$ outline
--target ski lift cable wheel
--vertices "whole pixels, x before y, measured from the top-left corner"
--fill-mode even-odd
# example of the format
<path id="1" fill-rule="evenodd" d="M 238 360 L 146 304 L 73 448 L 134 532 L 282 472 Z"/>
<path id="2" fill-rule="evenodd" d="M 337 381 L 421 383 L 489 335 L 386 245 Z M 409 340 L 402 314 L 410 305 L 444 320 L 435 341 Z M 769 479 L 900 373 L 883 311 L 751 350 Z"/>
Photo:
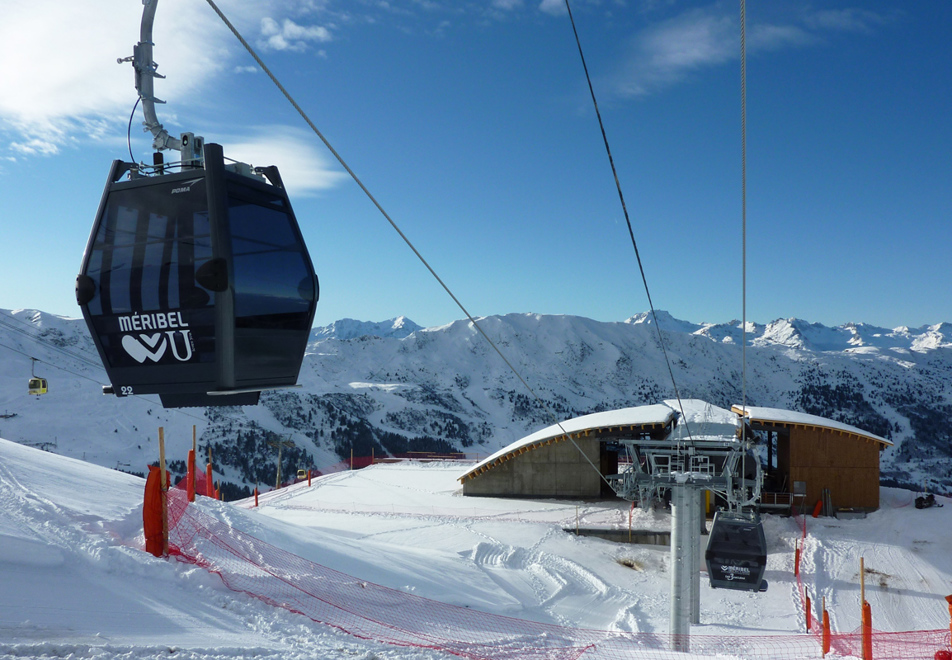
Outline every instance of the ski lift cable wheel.
<path id="1" fill-rule="evenodd" d="M 319 296 L 319 283 L 278 169 L 225 161 L 223 148 L 189 132 L 173 138 L 156 118 L 153 80 L 161 77 L 152 58 L 152 25 L 158 0 L 145 0 L 139 39 L 132 56 L 118 61 L 132 62 L 146 128 L 153 134 L 153 166 L 115 160 L 112 164 L 76 282 L 76 296 L 110 381 L 104 392 L 119 395 L 158 394 L 164 407 L 255 405 L 262 390 L 295 387 Z M 180 162 L 166 164 L 161 151 L 170 149 L 181 152 Z"/>

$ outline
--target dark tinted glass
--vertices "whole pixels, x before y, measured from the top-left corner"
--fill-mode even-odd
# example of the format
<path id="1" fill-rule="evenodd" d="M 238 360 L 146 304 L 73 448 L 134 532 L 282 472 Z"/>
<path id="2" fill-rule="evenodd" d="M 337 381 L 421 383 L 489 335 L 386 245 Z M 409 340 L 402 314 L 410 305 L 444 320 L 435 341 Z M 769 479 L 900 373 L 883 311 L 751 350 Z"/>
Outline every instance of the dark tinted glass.
<path id="1" fill-rule="evenodd" d="M 234 265 L 234 279 L 236 326 L 240 328 L 273 328 L 296 329 L 306 328 L 315 294 L 313 280 L 305 248 L 292 217 L 283 207 L 280 199 L 267 206 L 232 198 L 230 202 L 229 217 Z"/>
<path id="2" fill-rule="evenodd" d="M 97 229 L 85 273 L 94 281 L 96 293 L 87 306 L 107 359 L 112 366 L 133 366 L 137 364 L 171 364 L 214 360 L 214 293 L 197 286 L 194 272 L 212 257 L 206 193 L 203 178 L 186 181 L 161 182 L 111 191 Z"/>

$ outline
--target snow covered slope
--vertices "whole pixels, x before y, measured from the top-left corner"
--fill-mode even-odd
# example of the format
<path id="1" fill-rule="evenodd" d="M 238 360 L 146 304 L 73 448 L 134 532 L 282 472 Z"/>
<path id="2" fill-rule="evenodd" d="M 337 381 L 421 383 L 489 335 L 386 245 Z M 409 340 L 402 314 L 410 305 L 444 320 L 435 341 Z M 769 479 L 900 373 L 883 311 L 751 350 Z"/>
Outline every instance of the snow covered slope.
<path id="1" fill-rule="evenodd" d="M 266 441 L 290 437 L 296 447 L 283 453 L 283 474 L 307 467 L 324 468 L 350 457 L 432 450 L 459 450 L 486 455 L 554 422 L 547 409 L 562 419 L 610 409 L 659 403 L 674 396 L 651 315 L 640 314 L 624 322 L 605 323 L 579 317 L 518 314 L 480 318 L 479 324 L 518 369 L 542 402 L 529 393 L 467 320 L 423 330 L 404 317 L 377 324 L 345 320 L 314 331 L 300 376 L 301 390 L 266 393 L 257 408 L 165 411 L 153 397 L 117 399 L 99 394 L 106 377 L 82 321 L 22 310 L 0 313 L 0 433 L 13 440 L 44 444 L 61 454 L 140 473 L 156 458 L 157 427 L 164 426 L 172 459 L 183 460 L 196 424 L 200 447 L 212 449 L 231 497 L 258 483 L 275 483 L 275 454 Z M 947 322 L 920 328 L 883 329 L 857 323 L 831 328 L 795 319 L 781 319 L 765 325 L 748 323 L 748 405 L 787 409 L 827 417 L 888 439 L 896 445 L 883 454 L 884 484 L 921 488 L 924 480 L 937 492 L 952 492 L 952 327 Z M 741 335 L 739 323 L 695 324 L 657 313 L 682 397 L 701 399 L 726 409 L 741 400 Z M 50 379 L 51 392 L 38 399 L 25 394 L 31 356 L 39 358 L 35 373 Z M 180 461 L 171 467 L 180 474 L 185 467 Z"/>
<path id="2" fill-rule="evenodd" d="M 461 498 L 457 481 L 460 464 L 410 462 L 330 475 L 265 495 L 258 510 L 248 501 L 233 505 L 200 498 L 195 505 L 203 514 L 275 547 L 352 576 L 354 580 L 432 599 L 434 612 L 448 605 L 508 616 L 514 630 L 524 621 L 625 632 L 665 633 L 668 620 L 668 556 L 665 548 L 622 545 L 563 532 L 579 517 L 582 526 L 627 527 L 628 511 L 622 504 Z M 235 658 L 385 658 L 389 660 L 433 660 L 452 657 L 442 652 L 393 647 L 357 638 L 225 588 L 220 578 L 190 564 L 154 558 L 142 551 L 140 504 L 144 482 L 140 478 L 0 440 L 0 658 L 17 657 L 230 659 Z M 868 598 L 877 630 L 943 629 L 949 624 L 944 596 L 952 582 L 952 500 L 939 498 L 946 507 L 917 511 L 908 492 L 884 488 L 882 509 L 864 520 L 809 519 L 801 576 L 815 601 L 825 596 L 837 631 L 853 631 L 859 619 L 858 561 L 865 556 Z M 711 590 L 702 578 L 701 623 L 691 633 L 710 638 L 797 634 L 803 630 L 802 605 L 793 571 L 794 543 L 801 531 L 791 519 L 768 516 L 765 526 L 768 539 L 767 594 Z M 635 529 L 668 529 L 670 522 L 665 511 L 634 512 Z"/>

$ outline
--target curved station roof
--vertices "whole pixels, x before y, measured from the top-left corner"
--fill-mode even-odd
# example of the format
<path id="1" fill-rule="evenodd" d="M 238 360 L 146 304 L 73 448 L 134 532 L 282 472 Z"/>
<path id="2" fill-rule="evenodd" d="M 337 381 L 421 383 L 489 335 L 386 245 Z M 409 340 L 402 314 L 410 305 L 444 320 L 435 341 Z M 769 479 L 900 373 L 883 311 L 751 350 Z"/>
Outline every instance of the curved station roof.
<path id="1" fill-rule="evenodd" d="M 876 442 L 886 446 L 893 446 L 892 442 L 886 439 L 853 426 L 815 415 L 774 408 L 746 406 L 746 411 L 742 405 L 734 405 L 731 410 L 738 415 L 743 415 L 751 423 L 784 428 L 802 428 L 809 427 L 833 431 L 852 438 Z"/>
<path id="2" fill-rule="evenodd" d="M 677 417 L 676 409 L 664 404 L 646 405 L 594 413 L 563 421 L 545 428 L 521 439 L 496 452 L 478 463 L 459 478 L 461 482 L 476 476 L 502 463 L 528 451 L 573 438 L 587 437 L 593 433 L 609 433 L 642 432 L 660 429 L 673 424 Z"/>
<path id="3" fill-rule="evenodd" d="M 539 430 L 514 442 L 479 462 L 459 477 L 460 482 L 464 482 L 529 451 L 560 442 L 595 435 L 607 438 L 623 436 L 632 433 L 648 433 L 665 429 L 674 430 L 680 416 L 678 401 L 672 400 L 661 404 L 632 407 L 595 413 L 566 420 Z M 773 408 L 747 406 L 745 416 L 750 423 L 783 428 L 813 428 L 832 431 L 840 435 L 891 446 L 891 441 L 853 426 L 814 415 Z M 700 400 L 685 399 L 681 403 L 688 423 L 706 426 L 718 436 L 733 436 L 732 427 L 739 426 L 739 418 L 744 412 L 744 406 L 734 405 L 729 412 Z"/>

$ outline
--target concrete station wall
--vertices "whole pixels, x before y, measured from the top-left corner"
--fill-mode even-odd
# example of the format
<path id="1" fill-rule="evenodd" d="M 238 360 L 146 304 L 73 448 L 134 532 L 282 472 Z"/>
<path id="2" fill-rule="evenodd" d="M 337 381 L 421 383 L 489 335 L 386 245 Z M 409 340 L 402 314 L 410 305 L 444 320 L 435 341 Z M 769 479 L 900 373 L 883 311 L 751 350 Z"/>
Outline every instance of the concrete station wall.
<path id="1" fill-rule="evenodd" d="M 601 479 L 599 474 L 583 456 L 571 441 L 563 440 L 516 455 L 475 477 L 463 481 L 463 494 L 468 496 L 523 497 L 558 497 L 581 498 L 599 497 L 601 490 Z M 582 437 L 574 441 L 596 467 L 600 463 L 599 439 Z"/>

